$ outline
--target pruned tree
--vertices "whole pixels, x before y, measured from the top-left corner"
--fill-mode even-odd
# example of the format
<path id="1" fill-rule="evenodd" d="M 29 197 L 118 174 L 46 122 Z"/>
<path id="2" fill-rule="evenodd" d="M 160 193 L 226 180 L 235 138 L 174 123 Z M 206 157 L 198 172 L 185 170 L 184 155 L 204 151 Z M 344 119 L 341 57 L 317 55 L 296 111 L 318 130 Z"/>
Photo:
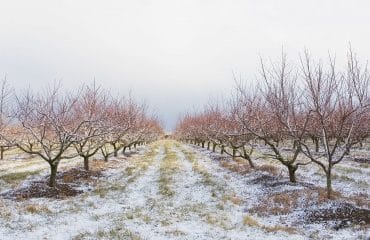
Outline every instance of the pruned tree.
<path id="1" fill-rule="evenodd" d="M 85 138 L 77 133 L 89 122 L 86 120 L 79 120 L 74 114 L 73 108 L 78 101 L 78 95 L 73 93 L 63 94 L 60 87 L 56 85 L 52 88 L 48 88 L 46 92 L 35 94 L 29 91 L 19 95 L 17 97 L 14 115 L 19 126 L 19 131 L 37 143 L 37 148 L 30 143 L 21 139 L 15 139 L 15 145 L 26 153 L 38 155 L 50 165 L 50 176 L 48 185 L 51 187 L 56 187 L 56 177 L 59 164 L 62 159 L 71 158 L 75 158 L 77 154 L 67 151 L 71 145 Z"/>
<path id="2" fill-rule="evenodd" d="M 326 67 L 322 62 L 314 62 L 307 51 L 301 61 L 303 77 L 305 82 L 306 104 L 307 111 L 312 112 L 312 123 L 315 123 L 315 131 L 310 134 L 320 139 L 321 151 L 313 151 L 309 144 L 301 141 L 303 148 L 303 153 L 315 163 L 322 168 L 326 176 L 326 186 L 328 199 L 332 197 L 332 170 L 335 165 L 341 162 L 353 146 L 361 141 L 369 135 L 363 127 L 363 125 L 369 117 L 370 109 L 370 77 L 367 66 L 361 65 L 356 56 L 350 48 L 348 55 L 348 59 L 347 70 L 342 72 L 338 71 L 334 60 L 329 56 L 329 63 Z"/>
<path id="3" fill-rule="evenodd" d="M 12 118 L 11 120 L 10 110 L 11 108 L 10 104 L 10 100 L 12 96 L 12 90 L 9 86 L 6 77 L 3 77 L 5 78 L 1 80 L 0 85 L 0 160 L 3 160 L 4 156 L 4 152 L 8 150 L 12 147 L 14 146 L 13 139 L 14 141 L 13 129 L 10 123 L 11 123 Z"/>
<path id="4" fill-rule="evenodd" d="M 87 122 L 78 129 L 77 135 L 79 139 L 73 143 L 73 145 L 79 156 L 83 158 L 85 170 L 89 170 L 89 158 L 95 155 L 101 147 L 105 144 L 104 137 L 111 130 L 107 123 L 107 118 L 108 116 L 107 109 L 110 99 L 109 95 L 99 86 L 94 83 L 90 85 L 83 86 L 80 92 L 80 96 L 73 108 L 73 112 L 78 122 Z"/>

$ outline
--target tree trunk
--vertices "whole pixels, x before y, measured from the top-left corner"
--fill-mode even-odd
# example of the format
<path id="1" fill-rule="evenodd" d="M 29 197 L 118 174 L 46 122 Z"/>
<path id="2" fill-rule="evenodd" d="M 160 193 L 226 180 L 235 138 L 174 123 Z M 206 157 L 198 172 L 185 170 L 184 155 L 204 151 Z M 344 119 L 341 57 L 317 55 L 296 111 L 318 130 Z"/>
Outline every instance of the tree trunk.
<path id="1" fill-rule="evenodd" d="M 205 146 L 205 142 L 203 140 L 201 144 L 202 146 L 203 149 Z"/>
<path id="2" fill-rule="evenodd" d="M 207 150 L 210 150 L 210 142 L 208 142 L 207 145 Z"/>
<path id="3" fill-rule="evenodd" d="M 57 187 L 56 186 L 56 180 L 57 172 L 58 164 L 60 163 L 56 162 L 58 163 L 48 163 L 50 164 L 50 168 L 51 172 L 49 179 L 49 186 L 53 188 Z"/>
<path id="4" fill-rule="evenodd" d="M 327 184 L 327 198 L 330 199 L 332 198 L 332 190 L 331 175 L 331 169 L 329 168 L 327 172 L 326 170 L 326 175 L 327 181 L 326 186 Z"/>
<path id="5" fill-rule="evenodd" d="M 247 160 L 251 168 L 255 168 L 255 166 L 252 160 L 248 154 L 247 156 L 244 157 L 247 159 Z"/>
<path id="6" fill-rule="evenodd" d="M 314 139 L 315 147 L 315 152 L 319 152 L 319 139 L 317 138 Z"/>
<path id="7" fill-rule="evenodd" d="M 234 147 L 232 150 L 232 157 L 235 158 L 236 154 L 236 149 Z"/>
<path id="8" fill-rule="evenodd" d="M 297 166 L 289 165 L 287 166 L 289 174 L 289 178 L 290 182 L 295 183 L 296 183 L 296 178 L 295 173 L 298 168 Z"/>
<path id="9" fill-rule="evenodd" d="M 348 148 L 347 150 L 346 148 L 345 155 L 349 155 L 350 153 L 350 149 Z"/>
<path id="10" fill-rule="evenodd" d="M 87 156 L 83 156 L 84 162 L 84 169 L 87 171 L 89 171 L 89 157 Z"/>
<path id="11" fill-rule="evenodd" d="M 117 144 L 112 144 L 113 148 L 113 152 L 115 158 L 116 157 L 118 156 L 118 149 L 116 145 Z"/>
<path id="12" fill-rule="evenodd" d="M 221 148 L 221 154 L 225 153 L 224 152 L 224 145 L 222 145 Z"/>
<path id="13" fill-rule="evenodd" d="M 215 152 L 216 145 L 217 144 L 213 143 L 212 152 Z"/>
<path id="14" fill-rule="evenodd" d="M 122 153 L 123 154 L 125 154 L 125 152 L 127 148 L 126 145 L 124 148 L 123 146 Z"/>
<path id="15" fill-rule="evenodd" d="M 5 149 L 2 145 L 0 148 L 0 159 L 3 160 L 4 153 Z"/>
<path id="16" fill-rule="evenodd" d="M 254 164 L 251 158 L 247 153 L 245 149 L 245 147 L 243 147 L 243 153 L 244 157 L 248 162 L 251 168 L 255 168 Z"/>
<path id="17" fill-rule="evenodd" d="M 109 156 L 109 155 L 104 155 L 104 159 L 107 163 Z"/>

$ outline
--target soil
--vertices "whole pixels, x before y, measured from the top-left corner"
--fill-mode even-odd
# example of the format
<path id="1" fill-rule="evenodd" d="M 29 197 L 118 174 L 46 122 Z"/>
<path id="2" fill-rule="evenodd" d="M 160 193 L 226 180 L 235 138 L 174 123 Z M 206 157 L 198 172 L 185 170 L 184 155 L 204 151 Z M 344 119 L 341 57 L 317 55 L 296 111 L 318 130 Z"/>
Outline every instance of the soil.
<path id="1" fill-rule="evenodd" d="M 351 225 L 351 224 L 364 225 L 370 225 L 370 210 L 368 209 L 359 208 L 351 204 L 347 203 L 342 203 L 337 206 L 329 208 L 315 210 L 307 213 L 307 221 L 311 223 L 326 222 L 333 221 L 336 223 L 334 229 L 338 230 Z"/>
<path id="2" fill-rule="evenodd" d="M 87 171 L 83 169 L 79 168 L 72 168 L 67 171 L 61 172 L 57 174 L 57 184 L 55 188 L 53 188 L 48 186 L 48 177 L 42 180 L 38 180 L 32 181 L 25 185 L 15 189 L 2 194 L 3 197 L 8 199 L 23 200 L 34 198 L 57 198 L 57 199 L 76 196 L 84 192 L 84 191 L 77 188 L 83 184 L 88 185 L 95 181 L 102 176 L 101 171 Z"/>
<path id="3" fill-rule="evenodd" d="M 75 196 L 82 193 L 84 191 L 75 189 L 76 185 L 72 184 L 60 183 L 54 188 L 48 186 L 46 181 L 35 181 L 24 187 L 23 187 L 7 192 L 2 195 L 5 198 L 9 199 L 22 200 L 26 200 L 32 198 L 62 198 Z"/>

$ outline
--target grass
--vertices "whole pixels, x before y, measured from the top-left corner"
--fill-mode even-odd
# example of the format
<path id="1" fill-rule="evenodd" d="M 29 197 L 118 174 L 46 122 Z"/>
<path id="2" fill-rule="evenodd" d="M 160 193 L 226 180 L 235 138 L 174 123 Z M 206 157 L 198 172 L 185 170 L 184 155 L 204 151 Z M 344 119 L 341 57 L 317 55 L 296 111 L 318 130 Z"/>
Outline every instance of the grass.
<path id="1" fill-rule="evenodd" d="M 243 224 L 247 226 L 254 227 L 259 227 L 261 226 L 259 222 L 252 217 L 248 215 L 247 215 L 243 217 Z"/>
<path id="2" fill-rule="evenodd" d="M 239 158 L 235 158 L 234 161 L 221 160 L 220 163 L 221 166 L 233 172 L 235 172 L 241 174 L 246 174 L 252 171 L 252 170 L 249 164 L 246 160 Z"/>
<path id="3" fill-rule="evenodd" d="M 178 237 L 183 236 L 186 234 L 182 231 L 177 229 L 173 230 L 170 230 L 165 232 L 166 235 Z"/>
<path id="4" fill-rule="evenodd" d="M 336 169 L 341 171 L 342 172 L 346 174 L 356 173 L 363 174 L 363 171 L 361 169 L 357 168 L 350 167 L 346 166 L 342 166 L 338 165 L 337 167 L 336 165 Z"/>
<path id="5" fill-rule="evenodd" d="M 219 227 L 225 230 L 233 229 L 231 228 L 233 227 L 232 225 L 229 218 L 228 219 L 227 215 L 218 213 L 206 213 L 205 215 L 204 213 L 203 219 L 207 224 Z"/>
<path id="6" fill-rule="evenodd" d="M 224 186 L 221 185 L 213 179 L 212 175 L 210 174 L 204 166 L 202 166 L 196 158 L 196 154 L 193 152 L 183 149 L 182 150 L 182 151 L 187 159 L 191 162 L 193 170 L 202 176 L 202 184 L 213 187 L 213 190 L 211 192 L 211 196 L 215 198 L 219 198 L 220 196 L 220 201 L 217 205 L 218 210 L 224 210 L 224 204 L 228 202 L 230 202 L 233 204 L 237 205 L 241 205 L 242 203 L 242 199 L 238 197 L 235 193 L 227 191 Z M 242 159 L 238 159 L 237 161 L 243 161 Z M 249 167 L 249 163 L 248 165 L 244 165 Z M 222 161 L 225 162 L 227 161 Z"/>
<path id="7" fill-rule="evenodd" d="M 267 195 L 257 203 L 248 211 L 259 216 L 281 215 L 285 215 L 289 214 L 293 212 L 298 208 L 304 208 L 314 205 L 312 204 L 320 205 L 330 201 L 327 197 L 326 188 L 317 187 L 313 188 L 306 188 L 294 191 L 274 192 Z M 332 199 L 343 199 L 343 197 L 338 191 L 332 191 Z"/>
<path id="8" fill-rule="evenodd" d="M 280 225 L 268 226 L 262 224 L 257 221 L 256 219 L 249 215 L 245 215 L 243 219 L 243 224 L 246 226 L 257 228 L 259 228 L 269 233 L 273 233 L 281 231 L 290 234 L 296 234 L 297 232 L 297 230 L 295 228 L 287 226 Z"/>
<path id="9" fill-rule="evenodd" d="M 122 226 L 117 226 L 116 228 L 112 228 L 107 230 L 106 229 L 102 230 L 99 230 L 93 233 L 87 232 L 81 233 L 76 236 L 72 238 L 74 240 L 91 239 L 104 239 L 125 240 L 141 240 L 142 238 L 138 235 L 134 233 L 127 229 L 120 227 Z"/>
<path id="10" fill-rule="evenodd" d="M 24 210 L 29 213 L 34 214 L 51 214 L 52 212 L 48 207 L 44 205 L 30 204 L 26 206 L 25 206 Z"/>
<path id="11" fill-rule="evenodd" d="M 260 171 L 268 172 L 269 173 L 275 176 L 279 175 L 279 168 L 271 164 L 264 164 L 259 166 L 256 168 Z"/>
<path id="12" fill-rule="evenodd" d="M 128 175 L 127 184 L 125 185 L 117 183 L 105 182 L 100 181 L 97 187 L 93 191 L 94 194 L 98 195 L 102 198 L 106 197 L 109 192 L 113 192 L 118 191 L 123 192 L 129 183 L 133 183 L 138 177 L 142 175 L 144 171 L 148 169 L 148 168 L 153 162 L 154 157 L 157 155 L 158 144 L 152 144 L 150 150 L 146 152 L 144 156 L 140 157 L 133 157 L 129 159 L 131 165 L 125 168 L 124 172 L 127 177 Z"/>
<path id="13" fill-rule="evenodd" d="M 184 149 L 181 149 L 181 150 L 185 156 L 186 159 L 191 162 L 193 170 L 194 171 L 201 175 L 202 175 L 203 180 L 202 183 L 209 186 L 212 185 L 216 185 L 216 184 L 212 178 L 211 174 L 202 166 L 199 163 L 196 159 L 196 155 L 194 152 L 188 151 Z"/>
<path id="14" fill-rule="evenodd" d="M 339 180 L 352 182 L 356 182 L 356 180 L 346 175 L 342 174 L 332 174 L 332 179 L 335 180 Z"/>
<path id="15" fill-rule="evenodd" d="M 127 212 L 123 215 L 123 218 L 120 218 L 120 220 L 118 222 L 124 221 L 126 219 L 131 220 L 135 219 L 139 219 L 143 220 L 144 223 L 148 223 L 153 220 L 151 218 L 149 215 L 143 213 L 141 208 L 136 208 L 132 210 Z"/>
<path id="16" fill-rule="evenodd" d="M 22 172 L 10 173 L 0 176 L 0 179 L 6 182 L 7 183 L 18 183 L 24 180 L 29 176 L 38 174 L 43 170 L 36 170 L 34 171 L 26 171 Z"/>
<path id="17" fill-rule="evenodd" d="M 233 194 L 229 195 L 224 195 L 222 198 L 223 202 L 225 202 L 229 201 L 234 204 L 237 205 L 241 205 L 242 203 L 242 199 L 237 196 L 235 195 L 237 194 Z"/>
<path id="18" fill-rule="evenodd" d="M 173 196 L 175 193 L 171 188 L 171 184 L 173 180 L 173 174 L 175 174 L 179 169 L 177 154 L 173 151 L 171 149 L 173 145 L 173 143 L 168 141 L 166 141 L 164 147 L 164 157 L 161 162 L 159 172 L 160 170 L 160 175 L 158 181 L 159 187 L 159 191 L 161 195 L 169 197 Z"/>
<path id="19" fill-rule="evenodd" d="M 359 166 L 361 168 L 370 168 L 370 164 L 366 163 L 360 163 Z"/>
<path id="20" fill-rule="evenodd" d="M 274 193 L 265 198 L 258 202 L 258 204 L 251 208 L 250 211 L 251 213 L 255 213 L 259 215 L 259 216 L 280 215 L 285 215 L 293 212 L 298 206 L 298 194 L 294 192 L 284 192 L 282 193 Z"/>

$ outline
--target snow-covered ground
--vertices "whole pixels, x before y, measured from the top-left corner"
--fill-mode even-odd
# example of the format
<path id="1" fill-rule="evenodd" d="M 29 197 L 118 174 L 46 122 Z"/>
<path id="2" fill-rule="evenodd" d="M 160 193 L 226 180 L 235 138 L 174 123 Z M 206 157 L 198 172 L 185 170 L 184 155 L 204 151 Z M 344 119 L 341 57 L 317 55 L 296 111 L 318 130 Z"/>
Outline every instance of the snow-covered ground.
<path id="1" fill-rule="evenodd" d="M 102 177 L 91 183 L 89 190 L 77 196 L 64 199 L 50 199 L 42 198 L 17 201 L 0 198 L 0 239 L 358 239 L 370 237 L 368 229 L 343 228 L 337 231 L 324 224 L 309 224 L 301 222 L 302 209 L 283 215 L 262 216 L 253 210 L 266 196 L 266 186 L 254 180 L 266 174 L 260 171 L 243 174 L 236 173 L 225 168 L 216 160 L 217 154 L 198 148 L 169 140 L 156 142 L 140 150 L 130 157 L 122 157 L 112 158 Z M 25 181 L 31 181 L 33 177 L 47 175 L 47 165 L 41 160 L 29 159 L 25 161 L 26 166 L 22 167 L 21 160 L 15 160 L 12 167 L 16 171 L 40 171 L 28 177 Z M 286 184 L 279 187 L 279 191 L 301 190 L 303 186 Z M 68 160 L 61 171 L 70 167 L 81 166 L 81 161 Z M 0 170 L 10 174 L 12 169 L 3 162 L 0 166 Z M 4 185 L 2 192 L 14 185 Z M 355 170 L 349 172 L 357 176 Z M 0 177 L 6 173 L 0 173 Z"/>

